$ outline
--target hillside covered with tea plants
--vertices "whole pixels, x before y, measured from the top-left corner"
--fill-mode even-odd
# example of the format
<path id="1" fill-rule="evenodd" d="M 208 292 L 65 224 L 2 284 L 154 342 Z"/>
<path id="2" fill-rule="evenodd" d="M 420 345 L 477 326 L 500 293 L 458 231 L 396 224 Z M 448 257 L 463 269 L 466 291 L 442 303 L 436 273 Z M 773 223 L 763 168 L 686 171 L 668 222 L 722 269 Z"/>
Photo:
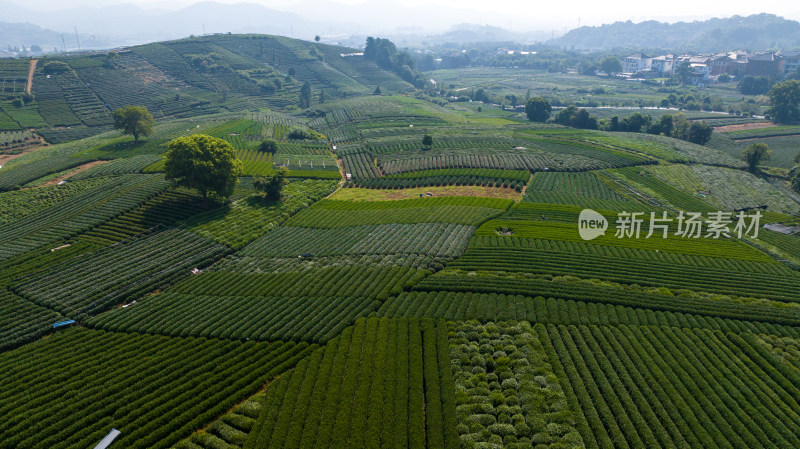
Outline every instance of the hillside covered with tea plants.
<path id="1" fill-rule="evenodd" d="M 0 448 L 92 448 L 114 428 L 121 432 L 110 448 L 634 448 L 800 448 L 800 199 L 784 172 L 769 167 L 752 174 L 741 157 L 741 140 L 770 138 L 770 131 L 716 132 L 706 146 L 664 136 L 579 129 L 529 121 L 522 110 L 475 102 L 453 101 L 416 87 L 350 49 L 271 36 L 225 35 L 146 45 L 118 51 L 38 60 L 30 100 L 19 106 L 0 101 L 0 374 Z M 202 133 L 228 142 L 243 168 L 231 196 L 209 198 L 165 179 L 167 145 L 172 139 Z M 138 140 L 111 129 L 113 108 L 132 104 L 145 106 L 156 119 L 153 134 Z M 605 234 L 586 241 L 578 231 L 582 210 L 591 209 L 609 222 Z M 282 168 L 287 170 L 281 200 L 268 200 L 259 189 L 259 179 Z M 615 234 L 621 212 L 640 212 L 643 220 L 639 237 Z M 0 60 L 0 79 L 25 79 L 29 66 Z M 740 235 L 736 230 L 738 213 L 760 214 L 760 222 Z M 702 232 L 696 239 L 684 232 L 688 213 L 698 213 Z M 295 106 L 304 82 L 312 88 L 311 107 Z M 715 225 L 729 231 L 718 239 L 707 235 Z M 507 85 L 484 80 L 486 87 L 502 93 Z M 541 71 L 530 88 L 546 89 Z M 274 151 L 263 151 L 264 140 L 275 141 Z"/>

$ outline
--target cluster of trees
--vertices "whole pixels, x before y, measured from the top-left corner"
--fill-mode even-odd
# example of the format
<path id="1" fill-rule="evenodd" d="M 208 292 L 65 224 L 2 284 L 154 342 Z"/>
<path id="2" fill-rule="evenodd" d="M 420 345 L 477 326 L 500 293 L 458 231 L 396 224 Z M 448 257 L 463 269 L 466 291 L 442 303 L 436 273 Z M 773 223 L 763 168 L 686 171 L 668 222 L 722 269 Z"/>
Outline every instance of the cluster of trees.
<path id="1" fill-rule="evenodd" d="M 497 52 L 498 43 L 494 42 L 472 43 L 471 48 L 465 49 L 459 44 L 446 44 L 438 48 L 433 48 L 431 52 L 418 57 L 417 62 L 420 71 L 427 71 L 439 68 L 452 69 L 475 66 L 492 67 L 515 67 L 528 69 L 545 70 L 552 72 L 564 72 L 570 67 L 593 63 L 601 54 L 585 54 L 584 52 L 564 50 L 540 45 L 524 45 L 512 54 Z M 435 60 L 441 58 L 441 63 Z"/>
<path id="2" fill-rule="evenodd" d="M 26 92 L 21 94 L 22 95 L 18 98 L 14 98 L 12 101 L 12 105 L 15 107 L 19 108 L 27 105 L 33 101 L 34 99 L 33 95 L 30 94 Z"/>
<path id="3" fill-rule="evenodd" d="M 742 78 L 737 85 L 739 92 L 746 95 L 764 95 L 768 93 L 771 87 L 772 83 L 769 77 L 763 76 L 753 77 L 755 76 L 747 76 Z"/>
<path id="4" fill-rule="evenodd" d="M 590 115 L 586 109 L 582 108 L 578 109 L 575 105 L 571 105 L 560 110 L 553 119 L 554 123 L 581 129 L 598 129 L 598 122 L 597 117 Z"/>
<path id="5" fill-rule="evenodd" d="M 711 137 L 713 130 L 712 126 L 704 122 L 693 122 L 688 120 L 683 113 L 665 115 L 655 122 L 650 115 L 642 114 L 637 112 L 628 117 L 622 118 L 615 116 L 599 121 L 599 129 L 607 131 L 617 131 L 643 133 L 668 136 L 702 145 L 708 142 Z"/>
<path id="6" fill-rule="evenodd" d="M 259 146 L 258 151 L 266 153 L 273 155 L 277 152 L 278 148 L 277 143 L 273 140 L 269 139 L 265 139 Z"/>
<path id="7" fill-rule="evenodd" d="M 759 165 L 764 161 L 770 159 L 770 151 L 767 144 L 761 143 L 755 143 L 748 146 L 743 152 L 744 158 L 748 165 L 748 170 L 752 173 L 757 173 Z"/>
<path id="8" fill-rule="evenodd" d="M 598 70 L 606 73 L 609 77 L 622 72 L 623 68 L 621 62 L 614 56 L 608 55 L 597 61 L 593 61 L 589 60 L 585 61 L 579 65 L 579 70 L 581 74 L 588 75 L 594 75 Z"/>
<path id="9" fill-rule="evenodd" d="M 671 93 L 660 101 L 660 106 L 664 108 L 675 107 L 683 108 L 692 111 L 697 111 L 701 110 L 708 111 L 724 111 L 724 105 L 721 98 L 715 96 L 695 97 L 693 94 L 679 95 Z"/>
<path id="10" fill-rule="evenodd" d="M 621 118 L 615 115 L 609 119 L 599 120 L 585 109 L 572 105 L 562 109 L 550 120 L 552 108 L 549 101 L 541 97 L 533 97 L 526 102 L 525 109 L 528 120 L 536 122 L 550 122 L 581 129 L 598 129 L 606 131 L 616 131 L 646 133 L 672 137 L 702 145 L 708 142 L 713 131 L 712 127 L 704 122 L 691 122 L 687 120 L 684 114 L 668 114 L 661 117 L 658 121 L 654 121 L 650 115 L 635 113 L 629 117 Z"/>
<path id="11" fill-rule="evenodd" d="M 550 120 L 552 109 L 550 102 L 542 97 L 533 97 L 526 102 L 525 109 L 526 115 L 530 121 L 539 122 L 546 122 L 551 121 L 566 126 L 583 129 L 598 129 L 598 122 L 596 117 L 589 114 L 587 110 L 582 108 L 577 108 L 574 104 L 560 110 L 552 120 Z"/>
<path id="12" fill-rule="evenodd" d="M 200 72 L 207 73 L 211 73 L 223 70 L 229 70 L 230 68 L 222 57 L 212 51 L 211 53 L 205 54 L 192 54 L 186 56 L 187 61 L 196 69 Z"/>
<path id="13" fill-rule="evenodd" d="M 269 201 L 281 201 L 282 197 L 282 191 L 285 184 L 285 180 L 287 172 L 286 168 L 279 168 L 274 175 L 255 178 L 253 184 L 254 188 L 263 194 L 264 198 Z"/>
<path id="14" fill-rule="evenodd" d="M 394 43 L 387 39 L 367 37 L 364 52 L 364 56 L 373 61 L 380 67 L 395 73 L 404 80 L 418 87 L 422 87 L 424 83 L 419 74 L 416 67 L 416 63 L 409 53 L 398 51 Z"/>
<path id="15" fill-rule="evenodd" d="M 197 134 L 175 139 L 168 144 L 168 150 L 165 156 L 165 168 L 166 178 L 178 185 L 198 190 L 205 200 L 210 192 L 223 198 L 231 195 L 243 170 L 242 162 L 237 159 L 235 149 L 227 141 L 206 135 Z M 120 129 L 125 134 L 133 135 L 136 142 L 140 136 L 147 136 L 153 133 L 154 119 L 147 109 L 141 106 L 126 106 L 116 110 L 113 115 L 115 129 Z M 275 175 L 255 180 L 254 185 L 271 201 L 280 201 L 286 170 L 279 170 Z M 275 155 L 277 151 L 277 142 L 267 139 L 260 144 L 259 151 Z M 309 139 L 314 137 L 309 133 L 300 129 L 293 129 L 287 137 L 291 139 Z"/>

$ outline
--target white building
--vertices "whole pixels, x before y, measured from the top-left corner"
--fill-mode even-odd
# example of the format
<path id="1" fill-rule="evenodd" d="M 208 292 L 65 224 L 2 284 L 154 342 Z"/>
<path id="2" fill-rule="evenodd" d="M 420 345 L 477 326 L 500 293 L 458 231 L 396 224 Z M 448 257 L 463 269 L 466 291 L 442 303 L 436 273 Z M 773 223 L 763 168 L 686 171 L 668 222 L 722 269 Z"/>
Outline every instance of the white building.
<path id="1" fill-rule="evenodd" d="M 662 74 L 670 74 L 674 73 L 675 67 L 675 55 L 671 54 L 663 55 L 651 59 L 650 66 L 651 70 Z"/>
<path id="2" fill-rule="evenodd" d="M 623 73 L 631 74 L 651 69 L 650 68 L 651 58 L 648 57 L 640 52 L 638 52 L 633 54 L 626 57 L 623 63 Z"/>

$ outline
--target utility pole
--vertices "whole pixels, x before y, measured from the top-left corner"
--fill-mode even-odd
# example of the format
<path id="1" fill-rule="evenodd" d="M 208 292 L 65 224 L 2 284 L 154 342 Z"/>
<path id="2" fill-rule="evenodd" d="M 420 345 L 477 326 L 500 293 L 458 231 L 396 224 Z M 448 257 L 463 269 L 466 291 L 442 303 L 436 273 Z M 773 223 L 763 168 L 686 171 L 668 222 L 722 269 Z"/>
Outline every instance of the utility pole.
<path id="1" fill-rule="evenodd" d="M 63 34 L 61 34 L 62 43 L 64 50 L 65 55 L 67 52 L 66 46 L 65 44 L 65 40 Z"/>
<path id="2" fill-rule="evenodd" d="M 76 40 L 79 52 L 81 49 L 80 44 L 78 36 L 77 27 L 74 28 L 75 32 Z"/>
<path id="3" fill-rule="evenodd" d="M 203 30 L 203 36 L 206 36 L 206 31 L 204 23 L 202 26 Z"/>

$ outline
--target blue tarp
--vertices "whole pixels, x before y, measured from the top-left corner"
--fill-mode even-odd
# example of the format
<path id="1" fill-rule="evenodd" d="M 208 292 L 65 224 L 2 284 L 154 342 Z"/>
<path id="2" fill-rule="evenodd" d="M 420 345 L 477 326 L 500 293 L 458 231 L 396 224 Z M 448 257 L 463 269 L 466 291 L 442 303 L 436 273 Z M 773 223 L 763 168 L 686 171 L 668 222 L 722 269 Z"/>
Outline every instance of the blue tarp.
<path id="1" fill-rule="evenodd" d="M 67 320 L 69 321 L 65 321 L 56 323 L 53 324 L 53 328 L 57 328 L 71 325 L 76 323 L 76 321 L 74 320 Z"/>

